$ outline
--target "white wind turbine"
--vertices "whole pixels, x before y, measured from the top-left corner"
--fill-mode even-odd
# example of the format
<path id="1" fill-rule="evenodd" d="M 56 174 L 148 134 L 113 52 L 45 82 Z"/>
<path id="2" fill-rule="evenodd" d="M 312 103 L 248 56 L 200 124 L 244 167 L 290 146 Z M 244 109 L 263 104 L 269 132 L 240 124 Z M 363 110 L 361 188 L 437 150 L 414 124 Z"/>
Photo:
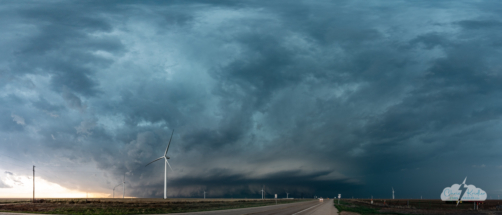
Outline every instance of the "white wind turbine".
<path id="1" fill-rule="evenodd" d="M 394 194 L 394 190 L 392 186 L 392 199 L 396 198 L 395 197 Z"/>
<path id="2" fill-rule="evenodd" d="M 118 185 L 113 188 L 113 199 L 114 197 L 114 192 L 117 187 L 121 185 L 122 185 L 122 183 Z"/>
<path id="3" fill-rule="evenodd" d="M 123 187 L 123 198 L 125 198 L 125 175 L 124 173 Z"/>
<path id="4" fill-rule="evenodd" d="M 164 158 L 165 162 L 165 172 L 164 189 L 164 199 L 168 198 L 167 197 L 166 182 L 167 184 L 167 165 L 173 171 L 169 163 L 168 164 L 168 159 L 170 159 L 171 158 L 166 156 L 171 142 L 174 131 L 174 129 L 171 136 L 171 137 L 165 152 L 163 156 L 154 160 L 146 165 L 147 166 L 152 163 L 159 160 Z"/>

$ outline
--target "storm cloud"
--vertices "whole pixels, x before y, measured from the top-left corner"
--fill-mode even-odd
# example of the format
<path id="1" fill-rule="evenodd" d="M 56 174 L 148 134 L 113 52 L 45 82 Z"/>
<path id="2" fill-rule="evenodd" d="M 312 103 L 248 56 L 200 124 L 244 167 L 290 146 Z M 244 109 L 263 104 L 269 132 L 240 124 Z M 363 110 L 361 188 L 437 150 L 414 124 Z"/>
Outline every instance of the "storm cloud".
<path id="1" fill-rule="evenodd" d="M 48 2 L 10 1 L 0 5 L 0 159 L 0 168 L 21 175 L 29 175 L 31 165 L 37 166 L 40 177 L 71 189 L 107 193 L 126 175 L 128 196 L 161 197 L 163 190 L 163 167 L 161 162 L 144 167 L 147 163 L 161 156 L 169 141 L 171 131 L 175 130 L 169 154 L 174 171 L 168 173 L 168 197 L 199 197 L 204 189 L 213 197 L 259 197 L 263 185 L 269 194 L 289 192 L 294 197 L 320 195 L 389 198 L 393 186 L 398 198 L 438 198 L 442 189 L 468 176 L 473 184 L 494 195 L 501 194 L 497 183 L 500 176 L 502 93 L 501 33 L 502 25 L 499 1 L 435 1 L 413 2 L 394 1 L 378 2 L 340 1 L 172 1 L 168 2 L 80 1 L 52 1 Z"/>

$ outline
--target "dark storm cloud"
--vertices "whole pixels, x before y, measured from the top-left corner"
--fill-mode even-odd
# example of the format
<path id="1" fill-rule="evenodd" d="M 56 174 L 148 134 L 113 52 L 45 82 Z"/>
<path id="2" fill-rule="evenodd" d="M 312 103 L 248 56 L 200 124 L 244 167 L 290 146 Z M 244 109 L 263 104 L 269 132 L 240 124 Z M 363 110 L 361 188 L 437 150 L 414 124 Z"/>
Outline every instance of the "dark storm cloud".
<path id="1" fill-rule="evenodd" d="M 81 112 L 85 112 L 86 108 L 87 108 L 85 104 L 83 104 L 83 103 L 79 97 L 74 94 L 70 92 L 69 92 L 67 88 L 63 88 L 63 95 L 62 93 L 63 98 L 66 102 L 69 107 L 73 109 L 79 110 Z"/>
<path id="2" fill-rule="evenodd" d="M 91 52 L 102 51 L 114 53 L 123 51 L 123 47 L 119 39 L 107 36 L 92 35 L 109 33 L 112 29 L 102 9 L 95 7 L 91 4 L 79 3 L 79 7 L 74 7 L 62 2 L 52 4 L 34 4 L 16 11 L 12 16 L 19 17 L 21 22 L 36 26 L 33 32 L 23 38 L 26 42 L 13 52 L 15 61 L 15 73 L 38 73 L 51 74 L 52 89 L 61 91 L 64 85 L 74 91 L 86 96 L 96 95 L 97 80 L 91 78 L 96 66 L 101 67 L 110 64 L 109 60 L 95 56 Z"/>
<path id="3" fill-rule="evenodd" d="M 261 196 L 260 189 L 265 186 L 265 194 L 270 195 L 274 193 L 278 193 L 282 196 L 285 192 L 289 192 L 291 196 L 296 196 L 300 197 L 307 194 L 312 193 L 317 190 L 323 190 L 324 194 L 340 191 L 345 191 L 359 188 L 360 184 L 345 180 L 319 180 L 315 178 L 327 175 L 331 172 L 324 171 L 307 174 L 303 174 L 299 170 L 278 172 L 266 175 L 261 178 L 250 179 L 248 175 L 234 173 L 230 170 L 220 169 L 214 169 L 206 170 L 204 176 L 192 177 L 188 177 L 178 180 L 171 181 L 169 184 L 176 187 L 196 187 L 194 189 L 178 192 L 177 195 L 182 196 L 188 195 L 193 196 L 199 195 L 202 190 L 209 190 L 208 195 L 212 195 L 212 197 L 228 197 L 235 196 L 240 197 L 257 198 Z M 160 195 L 159 191 L 155 189 L 149 189 L 151 194 L 156 192 Z M 226 190 L 233 190 L 227 193 Z M 220 182 L 225 180 L 225 184 Z"/>
<path id="4" fill-rule="evenodd" d="M 288 192 L 297 197 L 316 194 L 329 195 L 342 192 L 353 195 L 385 197 L 392 186 L 400 191 L 401 197 L 436 196 L 438 191 L 472 172 L 482 176 L 500 165 L 498 158 L 502 104 L 498 99 L 502 95 L 499 38 L 501 24 L 497 13 L 486 14 L 483 5 L 500 3 L 486 2 L 422 3 L 405 2 L 393 3 L 321 2 L 257 2 L 243 1 L 183 2 L 55 2 L 41 4 L 8 3 L 0 8 L 9 19 L 0 35 L 4 50 L 0 52 L 0 83 L 2 87 L 0 113 L 0 137 L 3 152 L 16 152 L 39 166 L 41 176 L 69 188 L 107 193 L 126 172 L 128 195 L 144 197 L 161 196 L 163 184 L 162 162 L 145 167 L 147 163 L 163 155 L 173 128 L 175 132 L 169 154 L 174 171 L 168 173 L 168 196 L 198 196 L 202 190 L 208 190 L 213 196 L 242 197 L 257 195 L 264 184 L 269 193 Z M 496 193 L 493 179 L 472 178 L 488 185 L 486 191 Z M 79 167 L 74 174 L 49 174 L 50 171 L 65 171 L 71 165 Z M 33 144 L 40 147 L 36 154 L 28 150 Z"/>
<path id="5" fill-rule="evenodd" d="M 502 28 L 502 22 L 501 22 L 494 20 L 465 20 L 463 21 L 459 21 L 457 24 L 464 28 L 469 30 L 488 29 L 498 29 Z"/>

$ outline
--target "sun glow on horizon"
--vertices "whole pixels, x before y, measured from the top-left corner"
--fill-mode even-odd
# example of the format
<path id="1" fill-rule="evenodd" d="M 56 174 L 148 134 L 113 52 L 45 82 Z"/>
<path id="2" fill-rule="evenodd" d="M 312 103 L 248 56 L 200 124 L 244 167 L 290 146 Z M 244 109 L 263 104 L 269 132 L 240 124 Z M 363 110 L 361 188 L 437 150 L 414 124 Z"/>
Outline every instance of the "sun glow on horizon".
<path id="1" fill-rule="evenodd" d="M 85 197 L 94 198 L 107 198 L 111 197 L 111 194 L 104 193 L 90 192 L 89 193 L 77 190 L 74 190 L 63 187 L 59 184 L 48 181 L 40 177 L 35 177 L 35 198 L 87 198 Z M 20 176 L 11 174 L 6 177 L 1 179 L 8 188 L 0 188 L 0 198 L 32 198 L 33 194 L 33 184 L 32 177 L 24 176 Z"/>

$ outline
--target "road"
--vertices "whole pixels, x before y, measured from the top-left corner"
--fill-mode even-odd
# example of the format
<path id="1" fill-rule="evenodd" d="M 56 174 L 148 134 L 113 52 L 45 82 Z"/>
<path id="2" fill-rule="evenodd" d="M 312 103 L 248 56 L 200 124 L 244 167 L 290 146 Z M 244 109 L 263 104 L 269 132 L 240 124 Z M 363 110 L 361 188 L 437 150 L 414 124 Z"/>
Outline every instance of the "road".
<path id="1" fill-rule="evenodd" d="M 174 213 L 177 215 L 337 215 L 337 210 L 334 206 L 333 200 L 326 200 L 321 204 L 317 199 L 312 201 L 302 202 L 297 203 L 283 204 L 268 206 L 248 208 L 226 210 L 210 211 L 203 212 L 183 213 Z M 16 213 L 0 212 L 0 215 L 33 215 L 35 214 Z"/>
<path id="2" fill-rule="evenodd" d="M 204 212 L 184 213 L 177 213 L 177 215 L 242 215 L 303 215 L 337 215 L 337 210 L 334 206 L 333 200 L 325 200 L 321 204 L 317 199 L 312 201 L 277 205 L 259 207 L 236 209 L 227 210 L 211 211 Z"/>

